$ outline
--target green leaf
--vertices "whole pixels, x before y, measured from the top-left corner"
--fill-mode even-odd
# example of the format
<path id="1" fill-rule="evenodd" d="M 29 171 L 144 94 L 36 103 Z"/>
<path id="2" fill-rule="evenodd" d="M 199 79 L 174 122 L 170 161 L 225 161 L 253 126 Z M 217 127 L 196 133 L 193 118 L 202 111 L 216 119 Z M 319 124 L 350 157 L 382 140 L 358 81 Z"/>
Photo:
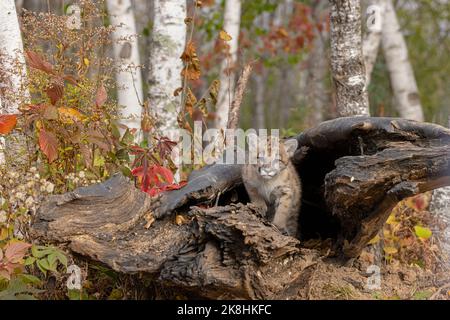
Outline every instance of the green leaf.
<path id="1" fill-rule="evenodd" d="M 39 246 L 33 245 L 31 249 L 32 254 L 34 257 L 39 259 L 44 257 L 53 252 L 54 250 L 53 248 L 49 248 L 44 246 Z"/>
<path id="2" fill-rule="evenodd" d="M 67 268 L 68 262 L 67 258 L 62 252 L 58 251 L 56 251 L 55 254 L 59 262 L 63 265 L 64 265 L 65 268 Z"/>
<path id="3" fill-rule="evenodd" d="M 27 284 L 38 285 L 39 285 L 42 283 L 40 279 L 33 275 L 29 274 L 21 274 L 18 276 L 22 281 L 23 282 Z"/>
<path id="4" fill-rule="evenodd" d="M 46 258 L 44 258 L 36 261 L 38 262 L 36 263 L 39 269 L 46 275 L 48 270 L 49 270 L 49 266 L 48 261 Z"/>
<path id="5" fill-rule="evenodd" d="M 56 256 L 55 252 L 52 253 L 47 256 L 47 259 L 50 266 L 55 264 L 57 260 L 57 256 Z"/>
<path id="6" fill-rule="evenodd" d="M 31 256 L 27 258 L 26 259 L 24 263 L 24 266 L 28 266 L 33 264 L 36 260 L 36 258 Z"/>
<path id="7" fill-rule="evenodd" d="M 127 129 L 124 134 L 122 138 L 121 142 L 126 145 L 131 145 L 134 141 L 134 137 L 132 133 L 131 133 L 129 129 Z"/>
<path id="8" fill-rule="evenodd" d="M 431 237 L 432 236 L 432 232 L 429 228 L 423 227 L 417 225 L 417 226 L 414 227 L 415 232 L 416 236 L 420 238 L 425 240 Z"/>
<path id="9" fill-rule="evenodd" d="M 426 300 L 428 299 L 432 296 L 433 292 L 426 290 L 424 291 L 416 291 L 418 292 L 414 293 L 413 298 L 416 300 Z"/>
<path id="10" fill-rule="evenodd" d="M 100 167 L 105 165 L 105 159 L 104 157 L 100 155 L 96 155 L 94 158 L 94 166 L 96 167 Z"/>

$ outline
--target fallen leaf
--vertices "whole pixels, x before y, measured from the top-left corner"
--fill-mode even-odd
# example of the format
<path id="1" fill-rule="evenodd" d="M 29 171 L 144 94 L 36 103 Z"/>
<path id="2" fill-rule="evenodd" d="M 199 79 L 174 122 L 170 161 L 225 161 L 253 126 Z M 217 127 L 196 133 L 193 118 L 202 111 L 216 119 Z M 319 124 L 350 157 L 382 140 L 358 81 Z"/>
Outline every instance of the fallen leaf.
<path id="1" fill-rule="evenodd" d="M 415 226 L 414 229 L 416 236 L 420 238 L 425 240 L 431 237 L 432 235 L 432 231 L 428 228 L 419 226 Z"/>
<path id="2" fill-rule="evenodd" d="M 180 226 L 181 225 L 186 223 L 187 221 L 187 220 L 184 216 L 180 215 L 176 215 L 175 222 L 176 224 Z"/>
<path id="3" fill-rule="evenodd" d="M 15 127 L 17 123 L 17 115 L 11 114 L 3 114 L 5 115 L 0 115 L 0 134 L 9 134 Z"/>

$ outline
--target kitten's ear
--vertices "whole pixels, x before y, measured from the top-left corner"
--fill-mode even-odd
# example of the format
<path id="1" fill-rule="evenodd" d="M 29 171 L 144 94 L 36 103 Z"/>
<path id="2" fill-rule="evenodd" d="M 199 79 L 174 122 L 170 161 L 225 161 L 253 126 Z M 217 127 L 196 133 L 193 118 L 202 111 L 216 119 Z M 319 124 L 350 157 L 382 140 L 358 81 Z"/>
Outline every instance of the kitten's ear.
<path id="1" fill-rule="evenodd" d="M 289 157 L 293 157 L 294 154 L 297 149 L 298 143 L 296 139 L 289 139 L 284 142 L 284 146 L 287 153 Z"/>

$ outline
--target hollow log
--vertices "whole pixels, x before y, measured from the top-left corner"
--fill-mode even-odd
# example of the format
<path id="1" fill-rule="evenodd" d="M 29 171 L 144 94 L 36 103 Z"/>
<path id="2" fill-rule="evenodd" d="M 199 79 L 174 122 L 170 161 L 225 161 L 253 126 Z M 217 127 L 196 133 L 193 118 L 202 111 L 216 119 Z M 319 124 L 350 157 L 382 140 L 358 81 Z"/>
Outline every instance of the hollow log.
<path id="1" fill-rule="evenodd" d="M 309 279 L 315 264 L 324 258 L 318 250 L 306 248 L 304 244 L 314 240 L 331 243 L 336 256 L 354 259 L 382 227 L 394 206 L 402 199 L 450 184 L 450 130 L 437 125 L 393 118 L 349 117 L 325 122 L 296 136 L 298 149 L 293 159 L 302 182 L 303 192 L 299 224 L 301 233 L 299 239 L 284 236 L 264 218 L 264 213 L 250 203 L 242 184 L 239 165 L 218 164 L 205 167 L 192 173 L 185 187 L 150 198 L 135 187 L 133 182 L 118 174 L 103 183 L 82 188 L 66 194 L 53 196 L 41 206 L 32 226 L 32 234 L 43 241 L 66 244 L 73 252 L 102 263 L 119 272 L 130 274 L 144 273 L 162 286 L 171 287 L 192 297 L 266 299 L 270 298 L 297 299 L 307 296 Z M 184 218 L 175 219 L 175 214 Z"/>

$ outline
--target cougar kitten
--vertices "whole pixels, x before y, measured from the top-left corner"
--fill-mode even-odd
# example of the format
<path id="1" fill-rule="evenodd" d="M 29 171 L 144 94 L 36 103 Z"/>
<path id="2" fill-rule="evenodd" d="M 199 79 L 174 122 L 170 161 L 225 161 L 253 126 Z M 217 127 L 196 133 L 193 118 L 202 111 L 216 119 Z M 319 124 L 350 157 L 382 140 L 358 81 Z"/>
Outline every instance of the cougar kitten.
<path id="1" fill-rule="evenodd" d="M 245 187 L 252 203 L 266 210 L 266 217 L 282 232 L 295 238 L 298 234 L 298 218 L 301 201 L 301 184 L 300 179 L 290 159 L 293 155 L 297 147 L 297 141 L 293 139 L 278 143 L 278 138 L 270 136 L 261 138 L 254 137 L 249 139 L 249 146 L 257 150 L 257 159 L 256 164 L 244 164 L 242 171 L 242 176 Z M 279 152 L 271 152 L 274 146 L 279 147 Z"/>

